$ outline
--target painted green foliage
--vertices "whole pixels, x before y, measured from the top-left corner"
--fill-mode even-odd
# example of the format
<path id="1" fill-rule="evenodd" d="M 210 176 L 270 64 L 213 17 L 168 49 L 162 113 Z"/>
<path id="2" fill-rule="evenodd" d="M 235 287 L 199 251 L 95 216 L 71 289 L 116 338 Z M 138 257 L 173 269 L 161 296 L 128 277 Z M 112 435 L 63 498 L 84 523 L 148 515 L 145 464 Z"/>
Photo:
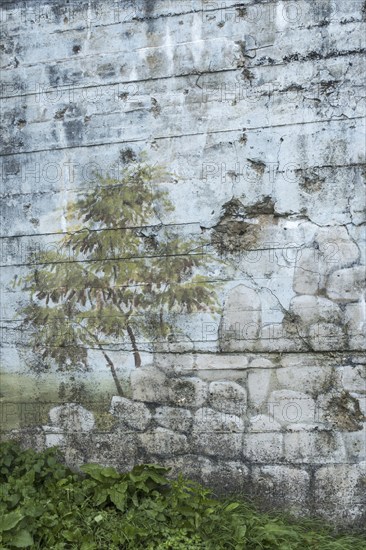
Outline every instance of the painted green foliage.
<path id="1" fill-rule="evenodd" d="M 167 336 L 172 330 L 171 319 L 174 312 L 216 311 L 217 298 L 213 287 L 200 272 L 212 261 L 204 252 L 203 241 L 180 236 L 174 227 L 161 224 L 155 234 L 149 225 L 157 216 L 173 210 L 173 206 L 161 184 L 169 178 L 163 167 L 152 166 L 141 162 L 126 167 L 120 179 L 99 178 L 98 185 L 91 191 L 79 195 L 76 201 L 68 205 L 68 216 L 72 229 L 61 238 L 57 251 L 42 252 L 29 259 L 33 266 L 27 276 L 17 281 L 30 295 L 30 302 L 20 310 L 26 326 L 33 333 L 31 345 L 44 361 L 51 359 L 60 369 L 87 368 L 87 348 L 99 349 L 112 373 L 118 392 L 123 392 L 106 345 L 113 342 L 128 341 L 134 356 L 135 367 L 141 367 L 141 361 L 138 342 L 140 337 L 152 340 Z"/>

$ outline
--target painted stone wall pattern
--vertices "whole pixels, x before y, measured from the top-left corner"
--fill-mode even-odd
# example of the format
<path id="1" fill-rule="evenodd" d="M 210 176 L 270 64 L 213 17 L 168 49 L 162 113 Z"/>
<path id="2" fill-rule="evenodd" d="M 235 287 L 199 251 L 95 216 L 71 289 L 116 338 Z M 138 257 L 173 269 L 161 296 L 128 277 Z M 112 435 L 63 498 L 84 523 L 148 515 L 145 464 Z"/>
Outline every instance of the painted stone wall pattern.
<path id="1" fill-rule="evenodd" d="M 222 493 L 241 488 L 266 506 L 291 509 L 296 514 L 316 514 L 338 524 L 357 525 L 365 521 L 366 399 L 365 276 L 366 271 L 364 115 L 365 0 L 222 2 L 183 0 L 24 1 L 16 0 L 1 4 L 1 230 L 1 412 L 3 436 L 19 439 L 27 447 L 61 446 L 74 467 L 91 460 L 125 469 L 140 461 L 156 461 L 208 483 Z"/>

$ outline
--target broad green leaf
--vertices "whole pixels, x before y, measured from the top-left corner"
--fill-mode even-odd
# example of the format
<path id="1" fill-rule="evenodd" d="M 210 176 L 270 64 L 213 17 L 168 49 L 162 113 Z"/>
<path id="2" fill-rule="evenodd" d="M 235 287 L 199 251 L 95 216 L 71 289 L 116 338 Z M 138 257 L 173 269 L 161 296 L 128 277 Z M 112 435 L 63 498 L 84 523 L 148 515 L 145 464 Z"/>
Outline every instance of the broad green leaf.
<path id="1" fill-rule="evenodd" d="M 110 488 L 108 492 L 111 500 L 120 511 L 124 511 L 126 507 L 127 499 L 127 484 L 122 485 L 124 486 L 115 486 L 111 488 Z"/>
<path id="2" fill-rule="evenodd" d="M 109 494 L 107 489 L 103 488 L 98 488 L 98 489 L 95 494 L 94 501 L 97 506 L 104 503 L 107 499 Z"/>
<path id="3" fill-rule="evenodd" d="M 225 507 L 225 511 L 228 512 L 232 511 L 236 509 L 240 506 L 240 503 L 232 502 L 234 503 L 231 503 Z"/>
<path id="4" fill-rule="evenodd" d="M 97 464 L 83 464 L 80 469 L 94 479 L 98 481 L 102 481 L 109 478 L 112 479 L 118 479 L 121 477 L 114 468 L 110 467 L 104 467 Z"/>
<path id="5" fill-rule="evenodd" d="M 115 468 L 111 467 L 102 467 L 101 471 L 101 475 L 105 478 L 119 479 L 120 478 L 120 474 L 117 472 Z"/>
<path id="6" fill-rule="evenodd" d="M 18 511 L 14 511 L 7 514 L 5 514 L 1 517 L 0 515 L 0 532 L 2 532 L 10 530 L 16 526 L 25 516 L 23 515 Z"/>
<path id="7" fill-rule="evenodd" d="M 16 547 L 19 548 L 25 548 L 33 545 L 34 543 L 33 537 L 29 531 L 25 529 L 23 529 L 11 536 L 11 545 Z"/>

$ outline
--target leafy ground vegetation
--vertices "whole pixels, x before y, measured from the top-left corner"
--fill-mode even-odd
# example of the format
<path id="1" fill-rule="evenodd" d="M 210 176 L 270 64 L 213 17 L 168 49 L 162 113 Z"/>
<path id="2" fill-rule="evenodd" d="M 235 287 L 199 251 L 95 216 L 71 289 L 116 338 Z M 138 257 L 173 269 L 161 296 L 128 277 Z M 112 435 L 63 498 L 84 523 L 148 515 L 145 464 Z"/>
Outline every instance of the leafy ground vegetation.
<path id="1" fill-rule="evenodd" d="M 195 483 L 182 478 L 172 481 L 166 477 L 168 470 L 156 465 L 136 465 L 130 473 L 118 473 L 114 468 L 91 464 L 82 466 L 82 474 L 73 472 L 64 464 L 56 449 L 49 449 L 41 453 L 30 450 L 23 451 L 13 441 L 0 444 L 0 550 L 19 548 L 69 549 L 198 550 L 244 549 L 315 550 L 366 550 L 366 539 L 359 535 L 334 537 L 331 533 L 308 522 L 297 523 L 259 513 L 254 507 L 242 501 L 225 501 L 214 498 L 210 491 Z"/>

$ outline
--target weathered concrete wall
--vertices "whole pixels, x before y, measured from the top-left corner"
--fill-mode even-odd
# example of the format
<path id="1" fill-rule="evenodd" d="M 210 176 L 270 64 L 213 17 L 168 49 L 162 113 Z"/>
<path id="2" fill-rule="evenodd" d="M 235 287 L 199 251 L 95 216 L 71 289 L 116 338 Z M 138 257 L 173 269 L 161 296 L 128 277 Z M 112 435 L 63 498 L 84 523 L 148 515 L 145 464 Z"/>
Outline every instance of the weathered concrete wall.
<path id="1" fill-rule="evenodd" d="M 364 52 L 365 3 L 361 0 L 245 1 L 154 0 L 52 1 L 14 1 L 2 3 L 2 149 L 1 212 L 2 234 L 1 309 L 1 409 L 4 432 L 36 446 L 64 445 L 70 463 L 97 461 L 126 468 L 141 460 L 157 461 L 201 479 L 221 490 L 245 490 L 272 507 L 290 507 L 295 514 L 317 514 L 337 523 L 360 524 L 365 518 L 366 449 L 365 268 Z M 136 370 L 128 342 L 110 343 L 108 348 L 126 393 L 116 397 L 104 360 L 95 348 L 88 351 L 89 372 L 54 373 L 29 349 L 14 312 L 28 295 L 12 285 L 13 277 L 27 272 L 29 252 L 52 247 L 70 227 L 64 211 L 78 190 L 95 186 L 94 170 L 117 177 L 127 158 L 144 151 L 150 163 L 163 163 L 176 174 L 167 189 L 176 209 L 156 221 L 156 234 L 171 223 L 178 234 L 204 235 L 211 243 L 202 251 L 220 259 L 219 266 L 204 275 L 219 295 L 222 313 L 176 313 L 177 332 L 165 341 L 138 340 L 143 365 Z"/>

